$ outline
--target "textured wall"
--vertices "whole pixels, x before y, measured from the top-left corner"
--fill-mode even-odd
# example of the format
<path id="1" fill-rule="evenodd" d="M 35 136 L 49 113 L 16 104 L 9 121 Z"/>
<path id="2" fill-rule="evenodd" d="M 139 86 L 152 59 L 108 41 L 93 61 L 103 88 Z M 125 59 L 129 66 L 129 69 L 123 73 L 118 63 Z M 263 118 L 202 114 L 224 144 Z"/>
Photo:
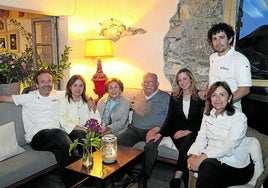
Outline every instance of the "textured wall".
<path id="1" fill-rule="evenodd" d="M 211 47 L 207 41 L 207 32 L 211 25 L 215 23 L 222 22 L 223 20 L 224 1 L 220 0 L 180 0 L 177 6 L 177 10 L 174 15 L 170 20 L 170 28 L 164 39 L 164 51 L 163 53 L 165 66 L 164 67 L 164 71 L 165 75 L 170 82 L 174 88 L 175 84 L 174 82 L 175 78 L 174 78 L 179 69 L 184 68 L 188 68 L 193 72 L 196 79 L 198 83 L 198 88 L 202 89 L 206 86 L 209 64 L 209 55 L 213 52 Z"/>

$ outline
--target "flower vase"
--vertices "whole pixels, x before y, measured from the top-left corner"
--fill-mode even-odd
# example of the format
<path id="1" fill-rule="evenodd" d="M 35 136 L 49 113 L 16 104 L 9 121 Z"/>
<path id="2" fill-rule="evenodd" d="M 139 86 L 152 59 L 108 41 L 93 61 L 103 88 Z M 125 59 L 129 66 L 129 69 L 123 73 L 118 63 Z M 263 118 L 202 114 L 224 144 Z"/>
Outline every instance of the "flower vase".
<path id="1" fill-rule="evenodd" d="M 83 149 L 82 162 L 82 164 L 83 166 L 89 169 L 92 169 L 93 167 L 93 158 L 92 145 L 90 145 L 90 147 L 86 149 L 83 145 Z"/>

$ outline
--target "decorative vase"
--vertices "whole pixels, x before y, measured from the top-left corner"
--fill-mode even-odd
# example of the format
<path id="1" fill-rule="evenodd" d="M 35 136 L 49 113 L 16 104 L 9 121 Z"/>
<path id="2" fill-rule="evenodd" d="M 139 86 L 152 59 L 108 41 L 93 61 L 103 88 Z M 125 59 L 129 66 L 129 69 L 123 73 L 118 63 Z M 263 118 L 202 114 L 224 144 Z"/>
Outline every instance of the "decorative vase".
<path id="1" fill-rule="evenodd" d="M 117 137 L 113 134 L 107 134 L 102 137 L 102 159 L 104 163 L 108 163 L 107 164 L 116 162 L 117 156 Z"/>
<path id="2" fill-rule="evenodd" d="M 90 169 L 94 168 L 93 167 L 93 158 L 92 145 L 90 145 L 90 147 L 86 149 L 84 145 L 83 147 L 83 151 L 82 160 L 82 165 L 87 168 Z"/>
<path id="3" fill-rule="evenodd" d="M 4 84 L 0 84 L 0 94 L 6 94 L 15 95 L 20 94 L 20 82 L 13 82 L 15 83 Z"/>

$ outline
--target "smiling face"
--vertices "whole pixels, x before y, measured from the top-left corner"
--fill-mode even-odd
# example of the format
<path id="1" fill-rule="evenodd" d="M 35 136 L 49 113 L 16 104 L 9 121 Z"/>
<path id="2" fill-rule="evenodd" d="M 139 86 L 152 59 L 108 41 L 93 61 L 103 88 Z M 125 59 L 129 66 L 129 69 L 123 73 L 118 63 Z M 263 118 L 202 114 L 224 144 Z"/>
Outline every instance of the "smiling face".
<path id="1" fill-rule="evenodd" d="M 192 90 L 191 89 L 191 80 L 189 76 L 184 72 L 180 72 L 182 73 L 179 73 L 177 78 L 177 82 L 179 86 L 183 91 L 183 92 L 188 91 Z"/>
<path id="2" fill-rule="evenodd" d="M 229 96 L 229 95 L 226 89 L 225 89 L 221 86 L 220 86 L 212 93 L 211 98 L 211 102 L 212 106 L 216 109 L 216 114 L 220 114 L 226 107 L 227 103 L 230 102 L 232 96 Z"/>
<path id="3" fill-rule="evenodd" d="M 45 97 L 49 96 L 51 91 L 52 91 L 53 85 L 53 79 L 51 74 L 47 73 L 41 73 L 41 74 L 37 76 L 37 81 L 36 86 L 39 90 L 40 95 Z"/>
<path id="4" fill-rule="evenodd" d="M 116 100 L 120 94 L 121 93 L 121 89 L 118 83 L 114 81 L 110 82 L 107 89 L 108 89 L 107 91 L 112 100 Z"/>
<path id="5" fill-rule="evenodd" d="M 147 96 L 149 96 L 155 92 L 158 88 L 159 84 L 155 75 L 151 73 L 147 73 L 149 74 L 144 75 L 142 85 L 144 93 Z"/>
<path id="6" fill-rule="evenodd" d="M 228 38 L 224 31 L 223 33 L 222 31 L 218 33 L 212 35 L 212 44 L 215 51 L 218 52 L 219 57 L 220 56 L 224 55 L 228 52 L 231 47 L 231 45 L 230 44 L 233 39 L 231 37 L 228 41 Z"/>
<path id="7" fill-rule="evenodd" d="M 78 79 L 70 86 L 71 94 L 72 92 L 72 97 L 73 99 L 78 101 L 79 99 L 80 101 L 80 98 L 84 90 L 84 85 L 82 81 L 83 80 Z"/>

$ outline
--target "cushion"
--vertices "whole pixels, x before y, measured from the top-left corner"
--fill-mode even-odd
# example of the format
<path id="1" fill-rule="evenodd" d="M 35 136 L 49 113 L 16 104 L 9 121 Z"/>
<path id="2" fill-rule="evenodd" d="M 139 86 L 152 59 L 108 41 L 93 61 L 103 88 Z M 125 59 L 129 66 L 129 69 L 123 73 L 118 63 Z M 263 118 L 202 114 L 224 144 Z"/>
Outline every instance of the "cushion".
<path id="1" fill-rule="evenodd" d="M 10 122 L 0 126 L 0 161 L 21 153 L 25 151 L 24 149 L 19 146 L 17 140 L 15 130 L 14 122 Z"/>
<path id="2" fill-rule="evenodd" d="M 164 146 L 174 150 L 178 151 L 175 145 L 170 137 L 163 137 L 159 145 L 160 146 Z"/>
<path id="3" fill-rule="evenodd" d="M 262 152 L 260 144 L 258 140 L 254 137 L 246 137 L 246 141 L 249 149 L 249 152 L 254 163 L 255 164 L 254 169 L 254 174 L 252 178 L 248 184 L 252 186 L 254 186 L 256 183 L 257 179 L 263 171 L 263 163 Z"/>

